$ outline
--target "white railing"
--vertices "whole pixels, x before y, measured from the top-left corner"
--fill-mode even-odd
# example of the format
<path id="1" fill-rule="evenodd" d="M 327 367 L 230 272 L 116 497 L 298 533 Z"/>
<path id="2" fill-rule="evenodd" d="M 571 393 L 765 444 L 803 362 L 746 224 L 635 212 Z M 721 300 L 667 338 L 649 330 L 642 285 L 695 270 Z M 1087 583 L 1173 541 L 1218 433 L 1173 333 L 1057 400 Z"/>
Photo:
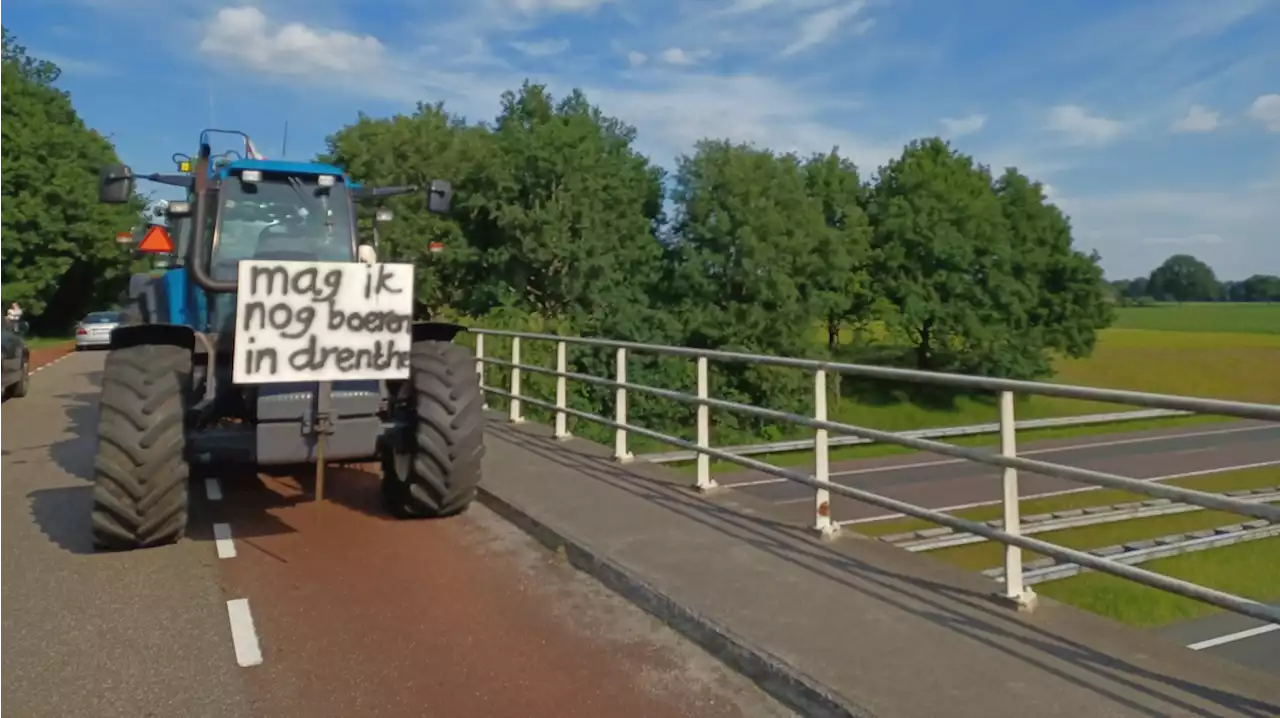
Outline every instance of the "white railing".
<path id="1" fill-rule="evenodd" d="M 587 338 L 474 328 L 477 368 L 485 392 L 508 398 L 510 422 L 523 422 L 522 406 L 527 404 L 555 412 L 555 436 L 567 439 L 567 416 L 610 426 L 615 432 L 614 458 L 623 463 L 634 459 L 627 444 L 631 432 L 697 453 L 697 469 L 693 487 L 703 492 L 717 487 L 710 475 L 711 457 L 814 488 L 814 530 L 828 536 L 839 530 L 830 513 L 831 492 L 1005 544 L 1004 596 L 1021 606 L 1033 607 L 1037 596 L 1023 583 L 1022 550 L 1026 549 L 1266 621 L 1280 624 L 1280 608 L 1023 535 L 1019 513 L 1018 470 L 1089 484 L 1139 493 L 1280 523 L 1280 507 L 1017 456 L 1014 394 L 1021 393 L 1280 422 L 1280 405 L 1261 404 L 964 375 Z M 1003 529 L 829 481 L 830 431 L 1003 468 Z M 999 454 L 829 420 L 827 416 L 827 376 L 830 372 L 867 378 L 941 385 L 999 393 L 1000 447 Z M 710 411 L 714 408 L 813 428 L 814 471 L 810 473 L 780 467 L 710 446 Z M 796 368 L 813 372 L 814 413 L 812 417 L 709 397 L 708 364 L 711 360 Z M 627 394 L 634 391 L 697 406 L 696 442 L 627 423 Z M 629 351 L 692 358 L 696 363 L 697 395 L 627 382 L 626 372 Z M 567 406 L 567 382 L 571 380 L 615 389 L 615 416 L 611 419 Z M 616 359 L 613 379 L 567 371 L 569 345 L 613 349 Z M 521 340 L 553 342 L 557 346 L 555 369 L 521 363 Z M 553 404 L 521 394 L 522 371 L 556 378 L 556 400 Z M 511 341 L 511 361 L 486 356 L 485 336 L 508 337 Z M 510 371 L 510 390 L 484 384 L 485 366 L 507 367 Z"/>
<path id="2" fill-rule="evenodd" d="M 1018 431 L 1040 429 L 1113 424 L 1125 422 L 1189 416 L 1193 412 L 1159 409 L 1148 409 L 1135 411 L 1093 414 L 1025 420 L 1015 423 Z M 949 427 L 937 427 L 897 432 L 901 436 L 930 439 L 967 437 L 999 433 L 1001 425 L 997 422 L 981 424 Z M 755 444 L 720 447 L 723 451 L 738 455 L 752 455 L 806 451 L 813 449 L 813 442 L 810 438 Z M 643 454 L 638 457 L 651 463 L 673 463 L 694 460 L 699 453 L 695 451 L 673 451 Z M 863 445 L 877 443 L 872 440 L 856 436 L 842 436 L 829 438 L 829 447 Z"/>

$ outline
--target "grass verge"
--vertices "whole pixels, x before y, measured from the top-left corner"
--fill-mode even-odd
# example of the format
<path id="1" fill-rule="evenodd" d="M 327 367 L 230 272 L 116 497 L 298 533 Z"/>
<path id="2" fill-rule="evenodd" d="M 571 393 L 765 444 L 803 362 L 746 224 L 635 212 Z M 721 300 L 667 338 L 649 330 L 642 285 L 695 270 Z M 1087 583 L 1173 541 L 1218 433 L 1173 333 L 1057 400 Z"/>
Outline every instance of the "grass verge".
<path id="1" fill-rule="evenodd" d="M 1135 627 L 1148 628 L 1194 619 L 1220 612 L 1216 607 L 1106 574 L 1092 572 L 1034 586 L 1037 593 L 1097 614 L 1104 615 Z M 1280 536 L 1142 563 L 1145 569 L 1196 583 L 1261 602 L 1274 602 L 1280 598 Z"/>
<path id="2" fill-rule="evenodd" d="M 1250 520 L 1235 513 L 1204 509 L 1200 511 L 1107 523 L 1071 529 L 1038 533 L 1034 537 L 1068 548 L 1085 550 L 1174 534 L 1209 529 Z M 1002 565 L 1005 545 L 989 541 L 928 552 L 931 556 L 960 567 L 975 571 L 981 571 Z M 1024 560 L 1029 561 L 1041 558 L 1042 554 L 1023 550 Z"/>
<path id="3" fill-rule="evenodd" d="M 74 337 L 67 336 L 63 337 L 45 337 L 28 337 L 24 339 L 24 343 L 31 349 L 41 349 L 57 347 L 68 344 L 74 340 Z"/>
<path id="4" fill-rule="evenodd" d="M 1216 493 L 1280 485 L 1280 465 L 1168 480 L 1165 485 Z M 1147 495 L 1100 488 L 1096 490 L 1037 499 L 1032 497 L 1019 502 L 1022 514 L 1036 514 L 1144 500 L 1151 498 Z M 936 525 L 917 518 L 901 518 L 851 525 L 847 527 L 867 536 L 880 536 L 930 528 Z M 985 521 L 999 518 L 1003 515 L 1000 503 L 950 512 L 956 517 L 976 521 Z M 1181 515 L 1186 516 L 1211 512 L 1200 511 Z M 1179 529 L 1172 529 L 1164 533 L 1176 533 Z M 999 564 L 995 564 L 979 567 L 983 569 Z M 1049 537 L 1057 534 L 1042 534 Z"/>

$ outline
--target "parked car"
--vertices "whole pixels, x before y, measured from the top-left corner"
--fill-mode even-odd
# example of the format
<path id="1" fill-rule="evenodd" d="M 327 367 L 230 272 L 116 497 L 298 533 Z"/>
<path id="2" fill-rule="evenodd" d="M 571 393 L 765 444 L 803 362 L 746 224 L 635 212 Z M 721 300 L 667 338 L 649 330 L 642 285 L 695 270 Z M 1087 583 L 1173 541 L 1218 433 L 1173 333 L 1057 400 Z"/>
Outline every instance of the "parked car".
<path id="1" fill-rule="evenodd" d="M 28 393 L 30 351 L 23 338 L 27 330 L 27 323 L 20 321 L 13 323 L 6 320 L 3 324 L 3 399 L 23 397 Z"/>
<path id="2" fill-rule="evenodd" d="M 77 350 L 109 346 L 111 331 L 124 322 L 123 313 L 116 311 L 89 312 L 76 326 L 75 346 Z"/>

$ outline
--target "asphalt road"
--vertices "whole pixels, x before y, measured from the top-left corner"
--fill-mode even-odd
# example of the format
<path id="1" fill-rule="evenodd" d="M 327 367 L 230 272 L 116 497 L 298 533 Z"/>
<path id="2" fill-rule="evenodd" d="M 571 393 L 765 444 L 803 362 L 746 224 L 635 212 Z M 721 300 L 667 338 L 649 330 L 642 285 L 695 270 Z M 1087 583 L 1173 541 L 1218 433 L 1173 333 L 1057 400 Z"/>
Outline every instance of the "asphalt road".
<path id="1" fill-rule="evenodd" d="M 1269 624 L 1252 618 L 1231 613 L 1219 613 L 1207 617 L 1162 628 L 1161 633 L 1195 650 L 1207 651 L 1268 672 L 1280 674 L 1280 624 Z"/>
<path id="2" fill-rule="evenodd" d="M 1020 449 L 1020 456 L 1143 479 L 1201 474 L 1262 465 L 1280 465 L 1280 424 L 1243 421 L 1163 430 L 1151 430 L 1030 443 Z M 830 469 L 832 481 L 931 508 L 950 508 L 1001 499 L 1001 468 L 933 454 L 920 454 L 835 463 Z M 717 478 L 719 482 L 768 506 L 771 514 L 787 520 L 809 521 L 812 511 L 812 489 L 758 472 L 742 472 Z M 1082 489 L 1088 485 L 1033 473 L 1019 472 L 1019 488 L 1022 496 Z M 886 514 L 885 509 L 837 495 L 832 498 L 832 516 L 840 521 L 865 519 Z"/>
<path id="3" fill-rule="evenodd" d="M 70 717 L 411 716 L 740 716 L 790 715 L 748 683 L 647 616 L 534 546 L 526 537 L 479 506 L 457 518 L 436 522 L 396 522 L 377 508 L 375 477 L 354 469 L 332 470 L 325 484 L 329 502 L 310 503 L 310 478 L 227 475 L 194 483 L 190 537 L 173 546 L 121 554 L 93 554 L 87 529 L 97 392 L 102 353 L 72 355 L 34 376 L 30 396 L 3 405 L 3 714 Z"/>
<path id="4" fill-rule="evenodd" d="M 1280 466 L 1280 425 L 1266 422 L 1241 421 L 1214 425 L 1133 432 L 1031 443 L 1020 449 L 1021 455 L 1041 460 L 1104 471 L 1136 478 L 1152 478 L 1203 474 L 1262 465 Z M 1001 499 L 1001 469 L 934 454 L 918 454 L 832 464 L 831 480 L 931 508 L 950 509 Z M 1224 613 L 1159 630 L 1183 643 L 1262 670 L 1280 673 L 1280 630 L 1271 630 L 1221 643 L 1211 640 L 1260 627 L 1263 623 L 1231 613 Z M 726 500 L 744 501 L 749 507 L 771 517 L 791 522 L 812 523 L 813 490 L 754 471 L 718 477 L 720 484 L 733 488 Z M 1085 489 L 1084 485 L 1047 476 L 1022 472 L 1019 477 L 1021 496 Z M 886 514 L 884 509 L 836 495 L 832 497 L 832 517 L 838 521 L 856 521 Z"/>

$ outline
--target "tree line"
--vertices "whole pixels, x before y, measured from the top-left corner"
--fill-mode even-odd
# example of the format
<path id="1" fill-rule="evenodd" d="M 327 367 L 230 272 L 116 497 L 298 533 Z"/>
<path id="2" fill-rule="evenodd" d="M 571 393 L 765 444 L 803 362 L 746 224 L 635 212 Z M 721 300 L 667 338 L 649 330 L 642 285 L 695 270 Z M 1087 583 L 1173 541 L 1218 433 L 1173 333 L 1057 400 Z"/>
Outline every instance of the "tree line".
<path id="1" fill-rule="evenodd" d="M 1163 301 L 1188 302 L 1280 302 L 1280 275 L 1256 274 L 1240 281 L 1220 281 L 1206 263 L 1189 254 L 1177 254 L 1170 257 L 1144 277 L 1116 280 L 1110 283 L 1116 297 L 1123 305 L 1139 305 Z"/>
<path id="2" fill-rule="evenodd" d="M 129 230 L 136 222 L 143 204 L 141 198 L 131 205 L 104 205 L 97 202 L 98 173 L 103 166 L 119 161 L 112 143 L 83 122 L 72 105 L 70 95 L 56 86 L 61 70 L 53 63 L 30 56 L 6 27 L 3 31 L 3 74 L 0 130 L 3 134 L 2 161 L 2 291 L 4 304 L 19 302 L 33 331 L 40 333 L 63 332 L 87 312 L 115 301 L 127 283 L 133 259 L 130 249 L 113 241 L 118 232 Z"/>
<path id="3" fill-rule="evenodd" d="M 416 263 L 419 314 L 481 325 L 778 355 L 838 359 L 1017 378 L 1049 377 L 1055 356 L 1085 357 L 1112 318 L 1114 304 L 1096 255 L 1075 248 L 1069 219 L 1046 198 L 1041 185 L 1012 167 L 996 173 L 937 137 L 914 140 L 887 164 L 869 172 L 833 150 L 804 156 L 712 137 L 698 142 L 667 171 L 638 150 L 636 128 L 592 105 L 580 90 L 556 99 L 542 85 L 528 83 L 502 95 L 499 114 L 490 121 L 471 121 L 437 104 L 420 103 L 412 112 L 384 118 L 364 116 L 331 134 L 322 156 L 365 184 L 420 184 L 446 178 L 455 186 L 454 209 L 445 217 L 427 213 L 425 195 L 390 198 L 397 219 L 379 229 L 383 259 Z M 66 94 L 56 88 L 57 68 L 30 58 L 6 33 L 4 72 L 4 300 L 19 300 L 47 327 L 117 297 L 130 271 L 130 252 L 111 241 L 117 232 L 136 223 L 142 207 L 110 207 L 95 202 L 97 170 L 116 159 L 110 143 L 78 120 Z M 795 371 L 721 364 L 712 373 L 712 392 L 722 398 L 801 412 L 812 408 L 811 380 Z M 692 392 L 694 365 L 682 359 L 635 355 L 629 365 L 630 381 Z M 632 395 L 630 414 L 639 425 L 688 435 L 693 408 Z M 716 442 L 778 437 L 781 430 L 751 418 L 716 415 Z M 570 399 L 575 408 L 608 415 L 612 410 L 612 390 L 577 384 Z M 570 371 L 607 376 L 613 371 L 613 352 L 573 349 Z M 551 366 L 553 347 L 526 343 L 523 359 Z M 547 398 L 553 396 L 551 379 L 525 376 L 525 389 Z M 369 232 L 374 207 L 359 209 L 361 232 Z M 506 372 L 494 368 L 487 381 L 501 387 Z M 505 353 L 503 342 L 489 341 L 488 354 Z"/>
<path id="4" fill-rule="evenodd" d="M 1069 219 L 1047 199 L 1040 184 L 1011 167 L 998 174 L 936 137 L 912 141 L 897 157 L 870 174 L 834 150 L 805 156 L 719 139 L 705 139 L 679 158 L 670 174 L 636 149 L 636 129 L 592 105 L 580 90 L 556 100 L 542 85 L 528 83 L 503 95 L 499 114 L 491 121 L 471 122 L 438 104 L 419 104 L 413 112 L 380 119 L 363 115 L 330 136 L 323 157 L 370 184 L 425 184 L 437 176 L 454 182 L 456 207 L 447 218 L 427 214 L 423 196 L 388 200 L 398 219 L 381 230 L 380 256 L 419 265 L 417 296 L 424 315 L 462 319 L 492 327 L 536 329 L 645 342 L 788 356 L 845 359 L 1016 378 L 1049 377 L 1055 356 L 1085 357 L 1113 318 L 1113 304 L 1096 255 L 1075 248 Z M 722 365 L 712 378 L 717 397 L 806 412 L 812 402 L 809 380 L 793 371 Z M 628 371 L 631 381 L 692 391 L 689 361 L 636 358 Z M 629 407 L 639 423 L 656 428 L 687 426 L 690 408 L 632 398 Z M 572 370 L 608 376 L 612 370 L 612 353 L 574 349 Z M 574 402 L 593 412 L 611 412 L 612 391 L 578 386 Z M 769 434 L 760 422 L 717 415 L 718 433 Z M 551 348 L 525 345 L 523 353 L 549 365 Z M 493 369 L 489 381 L 497 386 L 507 373 Z M 434 255 L 426 250 L 435 241 L 446 249 Z M 375 210 L 363 208 L 364 223 Z"/>

